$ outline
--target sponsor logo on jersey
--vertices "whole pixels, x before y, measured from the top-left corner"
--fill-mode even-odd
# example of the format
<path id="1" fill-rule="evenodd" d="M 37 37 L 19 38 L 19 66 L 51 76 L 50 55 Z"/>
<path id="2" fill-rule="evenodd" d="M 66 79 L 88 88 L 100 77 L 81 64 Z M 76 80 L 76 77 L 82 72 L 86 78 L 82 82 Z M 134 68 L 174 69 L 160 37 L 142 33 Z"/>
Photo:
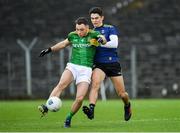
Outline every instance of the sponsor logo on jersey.
<path id="1" fill-rule="evenodd" d="M 77 48 L 81 48 L 90 47 L 92 45 L 88 44 L 73 44 L 72 43 L 73 47 Z"/>
<path id="2" fill-rule="evenodd" d="M 101 30 L 101 34 L 105 34 L 105 30 Z"/>

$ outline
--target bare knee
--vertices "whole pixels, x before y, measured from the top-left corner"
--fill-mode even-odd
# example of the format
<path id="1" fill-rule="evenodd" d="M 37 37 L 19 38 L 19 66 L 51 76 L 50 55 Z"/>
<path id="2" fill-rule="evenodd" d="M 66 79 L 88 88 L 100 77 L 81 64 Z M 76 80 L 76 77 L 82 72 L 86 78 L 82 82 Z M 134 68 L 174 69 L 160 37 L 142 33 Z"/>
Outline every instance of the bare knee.
<path id="1" fill-rule="evenodd" d="M 79 96 L 77 97 L 76 97 L 75 101 L 78 103 L 82 103 L 84 99 L 84 96 Z"/>
<path id="2" fill-rule="evenodd" d="M 118 97 L 119 95 L 122 99 L 127 98 L 128 98 L 128 93 L 124 91 L 121 92 L 121 90 L 118 94 Z"/>

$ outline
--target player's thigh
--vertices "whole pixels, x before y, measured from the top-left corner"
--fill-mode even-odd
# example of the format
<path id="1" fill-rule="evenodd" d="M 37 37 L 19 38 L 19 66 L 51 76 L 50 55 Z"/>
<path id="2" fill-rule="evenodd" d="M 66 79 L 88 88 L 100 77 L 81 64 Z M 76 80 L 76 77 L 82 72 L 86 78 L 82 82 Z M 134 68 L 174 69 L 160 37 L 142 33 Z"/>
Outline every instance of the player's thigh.
<path id="1" fill-rule="evenodd" d="M 123 76 L 112 76 L 114 77 L 110 77 L 115 89 L 116 89 L 117 92 L 125 92 L 125 89 Z"/>
<path id="2" fill-rule="evenodd" d="M 105 78 L 105 74 L 101 69 L 97 68 L 95 68 L 92 73 L 92 84 L 95 83 L 99 83 L 100 84 Z"/>
<path id="3" fill-rule="evenodd" d="M 92 70 L 92 68 L 83 66 L 79 66 L 79 68 L 77 68 L 76 75 L 77 75 L 76 78 L 76 84 L 78 84 L 82 82 L 88 82 L 90 85 L 91 80 Z"/>
<path id="4" fill-rule="evenodd" d="M 64 72 L 63 72 L 59 82 L 60 85 L 64 85 L 67 86 L 68 85 L 74 80 L 73 75 L 71 71 L 67 69 L 65 69 Z"/>
<path id="5" fill-rule="evenodd" d="M 89 87 L 89 83 L 87 82 L 81 82 L 77 84 L 77 90 L 76 97 L 78 98 L 82 97 L 80 98 L 84 98 L 87 93 Z"/>

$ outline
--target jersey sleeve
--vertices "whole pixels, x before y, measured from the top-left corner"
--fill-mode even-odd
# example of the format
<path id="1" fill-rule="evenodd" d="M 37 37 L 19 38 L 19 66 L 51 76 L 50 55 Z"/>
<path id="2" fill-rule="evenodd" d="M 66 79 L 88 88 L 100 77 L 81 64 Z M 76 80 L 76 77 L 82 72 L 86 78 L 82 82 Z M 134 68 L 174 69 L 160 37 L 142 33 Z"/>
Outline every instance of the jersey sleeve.
<path id="1" fill-rule="evenodd" d="M 75 32 L 71 32 L 69 33 L 67 38 L 69 42 L 72 42 L 73 37 L 74 33 Z"/>
<path id="2" fill-rule="evenodd" d="M 71 33 L 69 33 L 67 38 L 69 42 L 70 41 L 71 43 Z"/>

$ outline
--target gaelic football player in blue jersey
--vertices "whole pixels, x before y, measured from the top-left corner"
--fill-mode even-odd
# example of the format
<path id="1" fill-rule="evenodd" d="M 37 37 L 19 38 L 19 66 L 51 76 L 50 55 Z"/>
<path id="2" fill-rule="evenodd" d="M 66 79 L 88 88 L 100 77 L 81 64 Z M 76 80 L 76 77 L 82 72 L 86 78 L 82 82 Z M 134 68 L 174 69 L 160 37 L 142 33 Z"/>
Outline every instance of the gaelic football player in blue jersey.
<path id="1" fill-rule="evenodd" d="M 107 41 L 107 43 L 96 48 L 96 52 L 94 62 L 94 67 L 92 77 L 92 84 L 89 96 L 89 103 L 90 101 L 89 107 L 87 106 L 83 106 L 83 111 L 87 116 L 90 120 L 94 118 L 94 110 L 95 106 L 98 96 L 98 90 L 99 92 L 101 82 L 105 79 L 106 76 L 110 78 L 118 95 L 122 98 L 124 105 L 124 117 L 125 121 L 128 121 L 131 117 L 132 112 L 131 111 L 131 105 L 129 99 L 128 93 L 125 90 L 124 82 L 118 55 L 117 56 L 118 38 L 118 34 L 116 29 L 114 26 L 110 25 L 103 24 L 103 22 L 104 18 L 102 9 L 99 7 L 94 7 L 90 9 L 89 13 L 91 21 L 94 27 L 94 31 L 98 31 L 103 35 L 104 35 Z"/>

